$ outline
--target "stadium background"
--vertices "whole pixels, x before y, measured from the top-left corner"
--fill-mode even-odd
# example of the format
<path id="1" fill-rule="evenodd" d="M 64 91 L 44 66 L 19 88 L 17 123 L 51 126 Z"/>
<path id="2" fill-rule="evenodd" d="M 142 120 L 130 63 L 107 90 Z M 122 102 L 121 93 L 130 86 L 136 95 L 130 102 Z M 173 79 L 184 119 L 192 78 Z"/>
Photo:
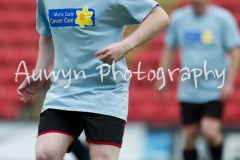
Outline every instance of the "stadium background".
<path id="1" fill-rule="evenodd" d="M 1 0 L 0 3 L 0 99 L 0 160 L 34 160 L 34 149 L 39 115 L 44 97 L 50 82 L 46 82 L 43 89 L 26 105 L 21 104 L 16 89 L 26 76 L 18 76 L 18 82 L 15 82 L 15 73 L 19 64 L 23 59 L 26 63 L 30 74 L 35 66 L 38 49 L 38 40 L 39 36 L 35 29 L 35 13 L 36 5 L 35 1 L 25 0 Z M 154 81 L 150 81 L 146 79 L 138 81 L 136 76 L 132 77 L 130 88 L 129 119 L 124 138 L 124 142 L 120 157 L 120 160 L 181 160 L 181 133 L 179 128 L 180 122 L 179 109 L 178 104 L 175 98 L 178 74 L 175 72 L 173 81 L 168 86 L 169 89 L 165 97 L 160 97 L 158 92 L 154 88 Z M 234 94 L 226 106 L 223 119 L 225 139 L 224 160 L 240 160 L 240 135 L 239 131 L 240 117 L 240 72 L 236 81 Z M 127 55 L 129 70 L 136 71 L 139 62 L 142 62 L 141 70 L 147 73 L 152 69 L 157 70 L 163 42 L 163 33 L 151 41 L 137 48 Z M 240 0 L 213 0 L 212 2 L 226 8 L 232 12 L 240 26 Z M 186 4 L 188 0 L 157 0 L 161 5 L 169 14 L 175 9 Z M 201 153 L 200 156 L 201 160 L 210 160 L 205 157 L 208 153 L 205 147 L 205 142 L 203 138 L 199 138 L 198 147 Z M 126 35 L 130 35 L 137 25 L 130 25 L 126 31 Z M 177 55 L 172 68 L 179 67 L 179 59 Z M 67 154 L 65 160 L 74 160 L 73 154 Z M 82 137 L 83 142 L 85 137 Z"/>

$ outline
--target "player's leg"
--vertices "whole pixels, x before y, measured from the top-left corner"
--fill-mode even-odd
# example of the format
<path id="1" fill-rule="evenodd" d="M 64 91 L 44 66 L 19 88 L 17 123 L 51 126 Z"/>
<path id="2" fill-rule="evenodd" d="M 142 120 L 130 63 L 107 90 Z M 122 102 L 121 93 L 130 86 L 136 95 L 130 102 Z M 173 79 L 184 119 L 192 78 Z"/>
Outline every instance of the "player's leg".
<path id="1" fill-rule="evenodd" d="M 122 144 L 122 140 L 124 132 L 125 126 L 125 121 L 121 119 L 114 117 L 105 115 L 90 113 L 85 113 L 84 115 L 86 123 L 85 130 L 87 141 L 89 143 L 90 157 L 91 160 L 117 160 L 119 156 L 119 152 Z"/>
<path id="2" fill-rule="evenodd" d="M 67 150 L 70 145 L 74 141 L 73 137 L 64 134 L 58 133 L 50 133 L 39 136 L 37 139 L 36 146 L 36 159 L 39 160 L 62 160 Z"/>
<path id="3" fill-rule="evenodd" d="M 90 143 L 89 146 L 91 160 L 118 160 L 120 149 L 121 148 L 111 145 L 106 145 Z"/>
<path id="4" fill-rule="evenodd" d="M 83 129 L 83 121 L 81 122 L 74 112 L 65 111 L 52 109 L 49 109 L 40 114 L 40 121 L 38 131 L 38 136 L 36 146 L 36 159 L 39 160 L 62 160 L 66 152 L 70 152 L 73 147 L 75 141 L 77 136 L 79 136 Z M 76 124 L 78 124 L 78 128 L 75 128 Z"/>
<path id="5" fill-rule="evenodd" d="M 76 156 L 78 160 L 90 160 L 89 151 L 89 149 L 85 146 L 83 145 L 79 139 L 78 138 L 75 142 L 75 144 L 72 152 L 73 152 L 75 156 Z"/>
<path id="6" fill-rule="evenodd" d="M 199 133 L 199 126 L 196 122 L 196 124 L 191 124 L 183 126 L 183 130 L 184 142 L 184 149 L 186 150 L 190 150 L 195 148 L 195 143 L 198 137 Z"/>
<path id="7" fill-rule="evenodd" d="M 183 141 L 184 145 L 184 153 L 183 151 L 184 159 L 187 160 L 197 160 L 197 151 L 195 147 L 195 144 L 198 137 L 199 131 L 199 127 L 196 123 L 196 125 L 193 124 L 193 125 L 184 126 L 183 129 L 184 143 Z"/>
<path id="8" fill-rule="evenodd" d="M 182 118 L 183 128 L 183 135 L 184 139 L 183 144 L 184 152 L 183 150 L 184 159 L 187 160 L 197 160 L 197 152 L 195 146 L 195 144 L 199 134 L 199 126 L 201 106 L 197 104 L 187 103 L 182 102 L 181 104 Z"/>
<path id="9" fill-rule="evenodd" d="M 202 132 L 207 140 L 209 144 L 211 155 L 212 153 L 213 160 L 221 160 L 223 144 L 223 137 L 221 131 L 221 120 L 223 108 L 223 104 L 221 102 L 217 101 L 213 101 L 213 102 L 206 103 L 204 112 L 204 116 L 201 121 L 201 128 Z"/>

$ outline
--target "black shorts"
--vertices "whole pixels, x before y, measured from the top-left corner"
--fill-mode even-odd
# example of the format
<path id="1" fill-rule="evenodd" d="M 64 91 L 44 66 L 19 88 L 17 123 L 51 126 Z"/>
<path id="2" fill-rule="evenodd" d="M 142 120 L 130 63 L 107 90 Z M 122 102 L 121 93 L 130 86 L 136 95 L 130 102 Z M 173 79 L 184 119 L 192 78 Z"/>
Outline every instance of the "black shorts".
<path id="1" fill-rule="evenodd" d="M 38 128 L 38 136 L 48 133 L 60 133 L 68 135 L 73 137 L 74 141 L 69 147 L 67 152 L 69 153 L 73 148 L 75 140 L 79 137 L 83 130 L 84 130 L 86 136 L 86 140 L 88 143 L 101 144 L 113 145 L 119 147 L 121 147 L 124 130 L 126 124 L 124 120 L 114 117 L 106 115 L 92 113 L 84 112 L 67 111 L 61 110 L 52 109 L 48 109 L 40 114 L 40 122 Z"/>
<path id="2" fill-rule="evenodd" d="M 199 123 L 202 118 L 205 117 L 209 117 L 221 120 L 222 115 L 223 111 L 223 103 L 219 101 L 210 101 L 210 102 L 199 104 L 191 103 L 181 102 L 182 120 L 183 125 L 186 125 L 194 123 Z"/>

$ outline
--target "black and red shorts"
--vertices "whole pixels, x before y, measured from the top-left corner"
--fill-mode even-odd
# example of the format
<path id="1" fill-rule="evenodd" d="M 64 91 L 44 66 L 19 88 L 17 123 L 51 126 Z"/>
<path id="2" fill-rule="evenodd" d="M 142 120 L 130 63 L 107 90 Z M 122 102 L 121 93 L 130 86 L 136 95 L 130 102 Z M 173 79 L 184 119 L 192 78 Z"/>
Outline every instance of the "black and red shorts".
<path id="1" fill-rule="evenodd" d="M 93 113 L 85 112 L 68 111 L 52 109 L 48 109 L 40 114 L 40 122 L 38 128 L 38 136 L 49 133 L 60 133 L 68 135 L 73 137 L 74 141 L 69 148 L 67 152 L 71 151 L 74 145 L 75 140 L 79 137 L 83 130 L 84 130 L 86 136 L 86 140 L 88 143 L 101 144 L 111 145 L 116 146 L 121 148 L 123 135 L 125 127 L 125 121 L 121 119 L 111 116 Z"/>

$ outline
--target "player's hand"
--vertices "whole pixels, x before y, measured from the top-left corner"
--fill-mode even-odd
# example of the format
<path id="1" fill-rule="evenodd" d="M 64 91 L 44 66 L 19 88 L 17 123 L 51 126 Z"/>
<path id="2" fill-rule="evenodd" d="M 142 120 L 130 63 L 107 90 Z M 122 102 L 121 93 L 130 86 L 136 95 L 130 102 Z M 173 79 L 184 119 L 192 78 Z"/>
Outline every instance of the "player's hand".
<path id="1" fill-rule="evenodd" d="M 114 60 L 116 62 L 120 60 L 131 50 L 129 44 L 128 44 L 124 41 L 123 41 L 116 43 L 112 44 L 107 47 L 102 49 L 95 53 L 95 56 L 99 57 L 99 60 L 105 63 L 109 63 L 107 64 L 112 65 Z"/>
<path id="2" fill-rule="evenodd" d="M 44 80 L 40 81 L 41 80 L 34 81 L 32 77 L 32 76 L 27 77 L 29 78 L 29 83 L 26 77 L 25 79 L 22 83 L 18 88 L 17 91 L 19 95 L 22 102 L 24 103 L 28 102 L 33 95 L 37 93 L 37 92 L 42 86 L 44 82 Z"/>
<path id="3" fill-rule="evenodd" d="M 221 92 L 221 101 L 224 102 L 228 101 L 230 98 L 232 94 L 234 89 L 233 85 L 227 84 L 225 84 L 222 89 Z"/>

